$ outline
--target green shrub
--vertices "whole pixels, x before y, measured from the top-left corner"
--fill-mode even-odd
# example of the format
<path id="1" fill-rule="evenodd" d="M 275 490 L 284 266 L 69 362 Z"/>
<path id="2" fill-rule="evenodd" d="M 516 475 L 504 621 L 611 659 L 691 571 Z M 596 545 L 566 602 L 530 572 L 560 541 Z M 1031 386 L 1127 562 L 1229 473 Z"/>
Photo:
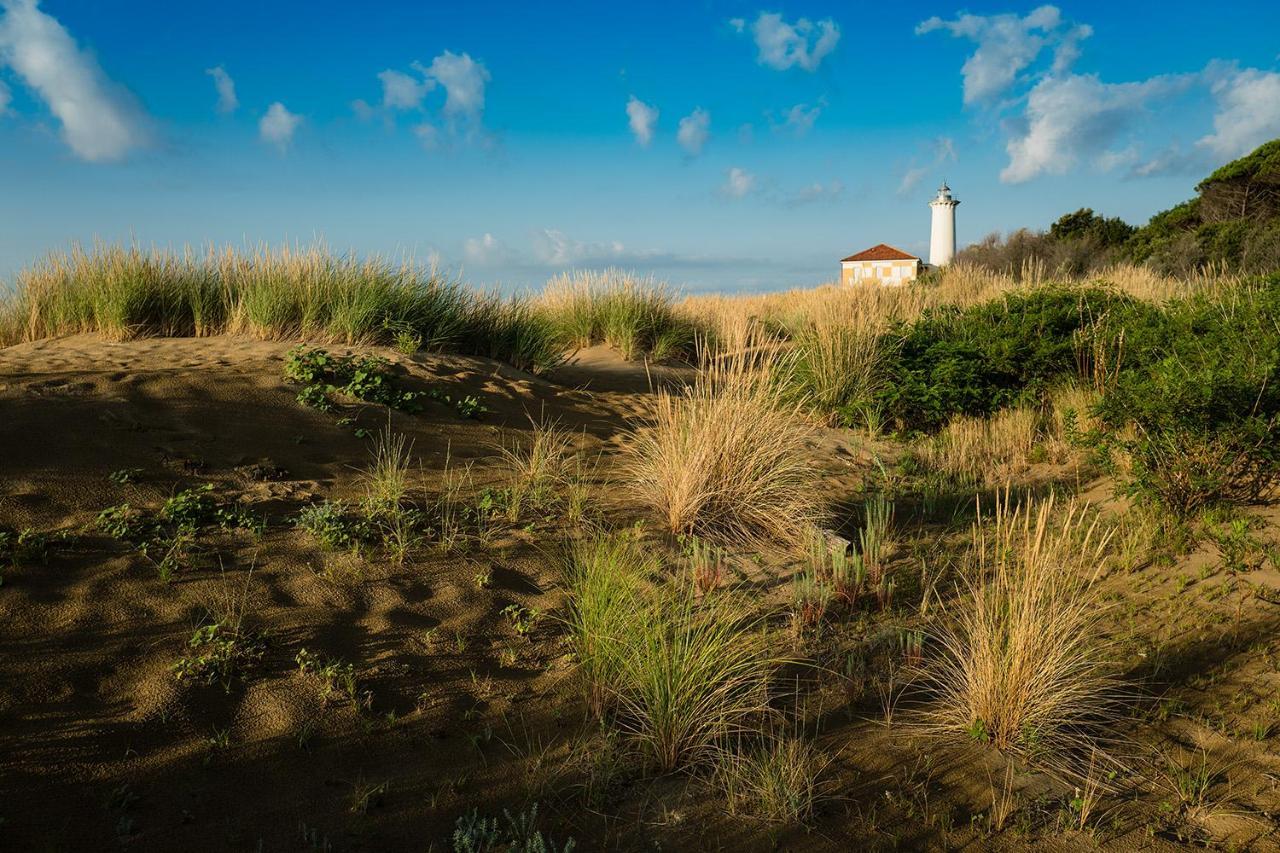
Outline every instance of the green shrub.
<path id="1" fill-rule="evenodd" d="M 985 416 L 1005 406 L 1039 398 L 1057 378 L 1077 371 L 1078 333 L 1102 320 L 1109 313 L 1130 311 L 1129 300 L 1098 287 L 1047 286 L 1014 293 L 963 310 L 950 307 L 931 309 L 913 323 L 892 329 L 884 346 L 886 375 L 878 393 L 880 405 L 901 431 L 934 431 L 955 415 Z"/>
<path id="2" fill-rule="evenodd" d="M 1211 504 L 1252 502 L 1269 495 L 1280 483 L 1280 326 L 1280 275 L 1250 284 L 1222 300 L 1197 297 L 1171 304 L 1161 316 L 1162 327 L 1152 334 L 1104 397 L 1099 411 L 1107 427 L 1114 431 L 1133 426 L 1133 438 L 1110 435 L 1108 446 L 1129 459 L 1127 490 L 1185 516 Z"/>

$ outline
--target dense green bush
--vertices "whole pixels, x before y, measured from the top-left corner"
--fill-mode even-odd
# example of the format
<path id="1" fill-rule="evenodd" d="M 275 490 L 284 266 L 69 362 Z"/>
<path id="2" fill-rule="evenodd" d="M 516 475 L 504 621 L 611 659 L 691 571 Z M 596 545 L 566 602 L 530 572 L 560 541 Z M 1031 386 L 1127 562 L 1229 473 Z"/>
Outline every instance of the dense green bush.
<path id="1" fill-rule="evenodd" d="M 1182 515 L 1219 502 L 1249 502 L 1265 496 L 1280 483 L 1280 279 L 1279 274 L 1245 287 L 1226 300 L 1198 297 L 1173 303 L 1158 315 L 1158 324 L 1133 324 L 1134 337 L 1143 339 L 1102 400 L 1100 414 L 1112 433 L 1105 443 L 1128 458 L 1127 489 L 1136 497 L 1153 500 Z M 1119 431 L 1133 425 L 1131 438 L 1119 438 Z"/>
<path id="2" fill-rule="evenodd" d="M 889 332 L 885 345 L 886 380 L 877 400 L 885 416 L 902 431 L 934 431 L 956 415 L 985 416 L 1004 406 L 1039 397 L 1057 379 L 1078 370 L 1078 332 L 1106 321 L 1110 314 L 1124 314 L 1135 310 L 1131 300 L 1101 288 L 1049 286 L 1012 294 L 962 310 L 951 308 L 932 309 L 910 325 L 902 325 Z"/>

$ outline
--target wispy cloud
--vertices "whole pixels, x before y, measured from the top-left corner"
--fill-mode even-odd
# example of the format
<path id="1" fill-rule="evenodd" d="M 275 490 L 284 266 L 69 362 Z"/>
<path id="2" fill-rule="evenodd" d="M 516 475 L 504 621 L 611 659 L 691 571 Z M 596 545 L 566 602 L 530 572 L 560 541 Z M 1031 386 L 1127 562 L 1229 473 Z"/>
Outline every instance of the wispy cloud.
<path id="1" fill-rule="evenodd" d="M 1124 131 L 1134 126 L 1152 102 L 1182 91 L 1195 80 L 1196 75 L 1162 75 L 1140 82 L 1108 83 L 1092 74 L 1045 78 L 1032 89 L 1027 99 L 1025 131 L 1014 135 L 1007 143 L 1009 162 L 1000 175 L 1001 182 L 1021 183 L 1044 174 L 1065 174 L 1085 158 L 1104 154 Z"/>
<path id="2" fill-rule="evenodd" d="M 410 72 L 389 68 L 377 74 L 382 90 L 380 106 L 374 107 L 362 98 L 351 103 L 354 112 L 361 120 L 369 120 L 380 114 L 391 126 L 395 114 L 401 112 L 428 112 L 427 98 L 434 90 L 443 89 L 445 99 L 436 116 L 428 115 L 412 127 L 412 131 L 425 148 L 434 149 L 458 141 L 490 143 L 491 139 L 483 127 L 487 85 L 492 78 L 484 64 L 464 52 L 459 54 L 446 50 L 426 65 L 417 61 L 410 63 Z"/>
<path id="3" fill-rule="evenodd" d="M 825 100 L 821 100 L 811 107 L 806 104 L 797 104 L 791 107 L 784 115 L 778 128 L 792 133 L 798 137 L 805 136 L 813 127 L 825 104 Z"/>
<path id="4" fill-rule="evenodd" d="M 626 105 L 629 127 L 639 145 L 646 147 L 651 143 L 660 111 L 655 107 L 645 103 L 632 95 Z"/>
<path id="5" fill-rule="evenodd" d="M 843 195 L 844 185 L 839 179 L 828 182 L 813 182 L 791 193 L 783 199 L 783 204 L 788 207 L 798 207 L 810 204 L 835 201 Z"/>
<path id="6" fill-rule="evenodd" d="M 830 17 L 815 23 L 806 18 L 801 18 L 790 24 L 779 13 L 761 12 L 750 28 L 758 53 L 758 63 L 781 71 L 795 67 L 811 72 L 816 70 L 824 58 L 832 52 L 840 39 L 840 29 Z M 730 25 L 738 32 L 744 32 L 746 25 L 744 18 L 730 19 Z"/>
<path id="7" fill-rule="evenodd" d="M 0 117 L 5 116 L 8 112 L 8 107 L 12 99 L 11 91 L 4 82 L 0 79 Z"/>
<path id="8" fill-rule="evenodd" d="M 677 141 L 690 157 L 695 157 L 700 154 L 710 135 L 710 114 L 705 110 L 699 107 L 690 114 L 679 121 L 677 131 Z"/>
<path id="9" fill-rule="evenodd" d="M 218 97 L 216 108 L 219 113 L 229 114 L 235 111 L 239 106 L 234 81 L 221 65 L 206 70 L 206 74 L 210 75 L 213 79 Z"/>
<path id="10" fill-rule="evenodd" d="M 1216 60 L 1198 73 L 1160 74 L 1145 79 L 1111 82 L 1094 73 L 1082 74 L 1071 71 L 1093 29 L 1089 25 L 1067 21 L 1056 7 L 1045 5 L 1026 14 L 960 15 L 951 21 L 933 17 L 917 26 L 916 33 L 946 31 L 977 45 L 961 69 L 965 105 L 989 108 L 1004 115 L 1008 163 L 999 175 L 1003 183 L 1023 183 L 1045 175 L 1065 174 L 1084 164 L 1103 172 L 1122 172 L 1128 178 L 1199 172 L 1245 153 L 1280 133 L 1280 72 L 1240 67 Z M 1189 148 L 1164 142 L 1154 155 L 1144 154 L 1142 142 L 1156 139 L 1151 128 L 1166 127 L 1187 91 L 1206 89 L 1216 102 L 1213 129 Z M 899 191 L 909 191 L 926 171 L 913 162 L 904 177 Z M 1185 132 L 1187 115 L 1178 110 L 1179 127 Z M 1052 62 L 1039 61 L 1048 53 Z"/>
<path id="11" fill-rule="evenodd" d="M 508 247 L 491 233 L 487 232 L 481 236 L 469 238 L 463 243 L 463 255 L 466 260 L 479 266 L 490 266 L 518 261 L 517 254 Z"/>
<path id="12" fill-rule="evenodd" d="M 978 46 L 962 66 L 964 104 L 969 105 L 992 101 L 1014 84 L 1019 74 L 1033 63 L 1045 48 L 1054 48 L 1053 73 L 1066 72 L 1079 54 L 1079 43 L 1093 33 L 1088 25 L 1076 25 L 1065 22 L 1056 6 L 1044 5 L 1023 16 L 1012 13 L 987 16 L 963 14 L 951 21 L 934 16 L 915 27 L 918 35 L 944 30 L 956 37 L 968 39 Z"/>
<path id="13" fill-rule="evenodd" d="M 467 53 L 457 54 L 447 50 L 435 57 L 426 70 L 427 76 L 437 82 L 445 89 L 446 95 L 443 113 L 447 120 L 471 122 L 476 125 L 480 123 L 484 109 L 486 84 L 491 80 L 490 74 L 483 64 L 475 60 Z"/>
<path id="14" fill-rule="evenodd" d="M 637 257 L 634 253 L 629 254 L 622 243 L 618 241 L 604 242 L 584 242 L 573 239 L 562 231 L 556 229 L 546 228 L 535 234 L 533 242 L 533 255 L 538 262 L 554 267 L 561 267 L 582 264 L 610 264 Z"/>
<path id="15" fill-rule="evenodd" d="M 382 85 L 382 106 L 388 110 L 414 110 L 421 109 L 425 97 L 436 85 L 435 80 L 418 78 L 394 69 L 386 69 L 377 75 Z M 415 71 L 422 67 L 415 63 Z"/>
<path id="16" fill-rule="evenodd" d="M 720 190 L 723 195 L 732 199 L 742 199 L 756 189 L 756 177 L 742 168 L 734 166 L 728 169 L 726 173 L 726 179 Z"/>
<path id="17" fill-rule="evenodd" d="M 1267 141 L 1280 135 L 1280 73 L 1253 69 L 1238 70 L 1233 67 L 1216 64 L 1210 66 L 1207 72 L 1212 78 L 1211 91 L 1217 103 L 1213 133 L 1200 139 L 1197 144 L 1225 160 L 1239 157 Z"/>
<path id="18" fill-rule="evenodd" d="M 259 121 L 259 133 L 262 140 L 277 147 L 283 153 L 291 146 L 294 134 L 304 120 L 302 116 L 291 112 L 279 101 L 271 104 Z"/>
<path id="19" fill-rule="evenodd" d="M 957 157 L 954 141 L 951 137 L 941 136 L 936 138 L 930 143 L 931 155 L 928 163 L 921 165 L 917 159 L 913 159 L 901 178 L 897 191 L 898 196 L 906 196 L 913 192 L 927 175 L 933 172 L 946 163 L 956 161 Z"/>
<path id="20" fill-rule="evenodd" d="M 77 157 L 92 162 L 119 160 L 132 151 L 148 144 L 151 138 L 149 119 L 130 93 L 109 79 L 91 55 L 81 50 L 72 36 L 56 19 L 40 9 L 37 0 L 0 0 L 0 65 L 7 65 L 38 95 L 61 124 L 63 139 Z"/>

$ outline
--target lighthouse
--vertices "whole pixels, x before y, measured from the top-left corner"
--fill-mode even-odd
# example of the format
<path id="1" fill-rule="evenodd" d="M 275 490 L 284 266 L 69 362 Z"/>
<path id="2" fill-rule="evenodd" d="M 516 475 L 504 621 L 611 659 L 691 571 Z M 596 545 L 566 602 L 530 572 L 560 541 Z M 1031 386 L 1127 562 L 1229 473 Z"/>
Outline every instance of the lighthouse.
<path id="1" fill-rule="evenodd" d="M 955 251 L 955 208 L 961 202 L 952 197 L 950 189 L 944 181 L 939 189 L 936 197 L 929 203 L 932 210 L 932 217 L 929 262 L 930 266 L 944 266 L 952 261 Z"/>

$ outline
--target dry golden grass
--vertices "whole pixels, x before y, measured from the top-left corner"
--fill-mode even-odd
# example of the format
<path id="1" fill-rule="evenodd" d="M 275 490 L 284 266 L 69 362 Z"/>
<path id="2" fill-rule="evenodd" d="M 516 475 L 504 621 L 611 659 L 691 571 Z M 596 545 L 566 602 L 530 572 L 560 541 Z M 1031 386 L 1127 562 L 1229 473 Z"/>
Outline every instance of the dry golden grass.
<path id="1" fill-rule="evenodd" d="M 1086 507 L 1073 502 L 1059 508 L 1053 498 L 1012 507 L 1006 495 L 990 517 L 974 524 L 971 573 L 965 578 L 966 590 L 957 602 L 950 621 L 930 634 L 934 651 L 921 676 L 934 701 L 921 717 L 925 729 L 935 733 L 962 734 L 1069 772 L 1081 759 L 1095 754 L 1097 727 L 1117 715 L 1118 686 L 1107 663 L 1107 646 L 1100 629 L 1107 608 L 1095 591 L 1109 537 Z"/>
<path id="2" fill-rule="evenodd" d="M 1001 410 L 988 418 L 962 416 L 955 418 L 938 434 L 920 440 L 915 447 L 916 456 L 923 465 L 962 482 L 976 485 L 997 486 L 1007 482 L 1029 464 L 1029 458 L 1034 447 L 1040 418 L 1037 411 L 1027 406 Z"/>
<path id="3" fill-rule="evenodd" d="M 804 545 L 812 526 L 824 516 L 824 502 L 806 445 L 811 432 L 800 405 L 787 398 L 786 360 L 767 367 L 747 357 L 730 357 L 707 364 L 691 387 L 678 391 L 659 391 L 652 424 L 635 430 L 626 445 L 628 478 L 636 497 L 659 513 L 672 533 L 691 533 L 722 541 Z"/>

